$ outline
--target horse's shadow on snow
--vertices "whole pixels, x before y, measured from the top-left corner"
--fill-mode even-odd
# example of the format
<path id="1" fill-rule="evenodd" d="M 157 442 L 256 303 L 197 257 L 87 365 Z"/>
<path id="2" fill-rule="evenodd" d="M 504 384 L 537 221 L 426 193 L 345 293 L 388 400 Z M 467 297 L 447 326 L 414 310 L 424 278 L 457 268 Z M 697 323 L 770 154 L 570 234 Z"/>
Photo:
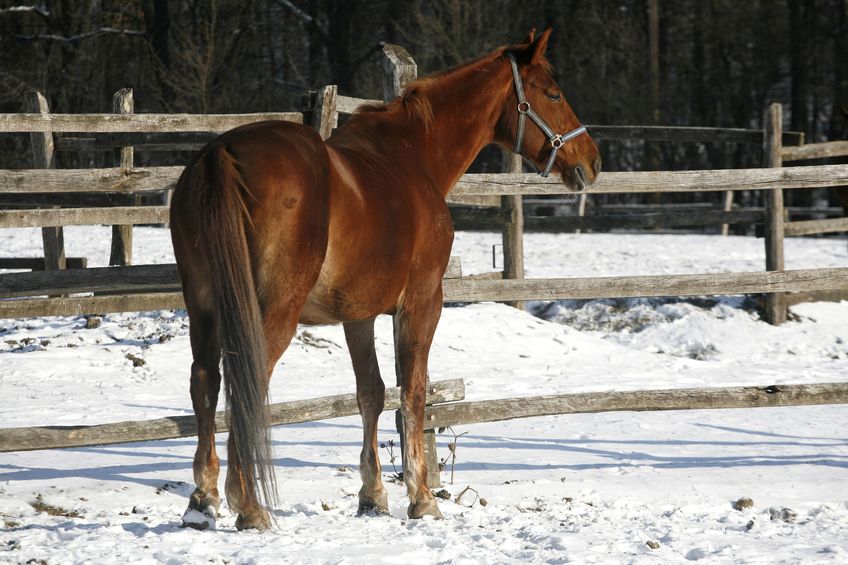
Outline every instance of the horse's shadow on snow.
<path id="1" fill-rule="evenodd" d="M 734 440 L 669 440 L 631 437 L 625 440 L 602 438 L 533 438 L 466 434 L 458 441 L 457 450 L 460 455 L 454 469 L 460 471 L 478 470 L 503 471 L 557 469 L 579 471 L 609 468 L 635 468 L 644 467 L 657 469 L 720 468 L 807 465 L 848 468 L 848 455 L 840 454 L 848 444 L 848 438 L 796 436 L 706 424 L 696 424 L 702 427 L 745 436 Z M 66 478 L 82 478 L 103 481 L 115 481 L 159 488 L 168 480 L 161 477 L 162 472 L 189 481 L 192 474 L 193 439 L 180 439 L 83 448 L 65 448 L 69 461 L 78 461 L 82 465 L 57 468 L 0 464 L 0 481 L 60 480 Z M 351 461 L 344 463 L 279 457 L 274 460 L 274 466 L 297 468 L 337 468 L 342 465 L 356 468 L 360 443 L 358 425 L 326 422 L 287 425 L 325 429 L 350 430 L 350 441 L 326 441 L 301 438 L 290 440 L 279 439 L 286 432 L 278 430 L 272 442 L 280 455 L 288 445 L 349 448 Z M 538 463 L 498 462 L 496 457 L 485 457 L 485 451 L 490 449 L 544 450 L 546 454 Z M 669 454 L 669 447 L 691 448 L 700 446 L 748 448 L 745 455 L 734 454 L 710 456 L 704 455 Z M 97 465 L 98 456 L 148 459 L 144 462 Z M 226 471 L 226 433 L 220 433 L 217 440 L 222 466 L 222 476 Z M 453 439 L 448 435 L 439 435 L 438 442 L 439 454 L 448 454 L 447 443 Z M 574 454 L 593 457 L 594 461 L 586 463 L 571 463 Z M 394 429 L 380 428 L 380 436 L 397 437 Z M 809 451 L 805 453 L 785 453 L 788 448 Z M 174 452 L 189 447 L 191 454 Z M 155 472 L 160 477 L 144 477 Z"/>

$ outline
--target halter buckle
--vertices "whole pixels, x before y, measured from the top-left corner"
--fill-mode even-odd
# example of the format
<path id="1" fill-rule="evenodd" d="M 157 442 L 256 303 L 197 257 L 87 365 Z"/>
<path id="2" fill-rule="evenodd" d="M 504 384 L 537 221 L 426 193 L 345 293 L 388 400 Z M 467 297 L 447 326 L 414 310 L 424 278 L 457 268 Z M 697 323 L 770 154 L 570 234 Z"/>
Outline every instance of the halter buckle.
<path id="1" fill-rule="evenodd" d="M 562 136 L 558 134 L 558 135 L 550 140 L 551 145 L 554 149 L 558 149 L 563 146 L 565 142 L 562 137 Z"/>

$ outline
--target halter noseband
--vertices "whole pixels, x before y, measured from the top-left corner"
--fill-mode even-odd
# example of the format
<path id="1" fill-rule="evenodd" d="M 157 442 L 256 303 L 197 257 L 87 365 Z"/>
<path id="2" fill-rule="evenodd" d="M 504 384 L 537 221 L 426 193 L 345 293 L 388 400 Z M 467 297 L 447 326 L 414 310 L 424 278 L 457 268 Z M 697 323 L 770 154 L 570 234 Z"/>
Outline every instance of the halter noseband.
<path id="1" fill-rule="evenodd" d="M 542 131 L 547 136 L 552 148 L 544 170 L 540 173 L 542 177 L 548 177 L 553 167 L 557 152 L 564 144 L 587 131 L 585 126 L 581 126 L 564 134 L 556 134 L 544 120 L 531 107 L 524 95 L 523 85 L 517 62 L 513 54 L 508 52 L 507 56 L 510 60 L 516 93 L 518 101 L 517 110 L 519 114 L 516 139 L 513 152 L 520 154 L 523 140 L 526 117 L 530 118 Z"/>

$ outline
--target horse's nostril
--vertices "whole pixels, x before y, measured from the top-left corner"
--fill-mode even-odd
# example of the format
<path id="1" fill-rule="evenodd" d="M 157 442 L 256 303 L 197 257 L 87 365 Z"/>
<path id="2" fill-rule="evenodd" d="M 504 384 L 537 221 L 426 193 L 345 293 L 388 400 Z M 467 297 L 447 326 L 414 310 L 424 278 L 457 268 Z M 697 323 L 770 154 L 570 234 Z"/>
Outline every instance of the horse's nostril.
<path id="1" fill-rule="evenodd" d="M 601 157 L 599 157 L 594 161 L 593 165 L 593 169 L 595 173 L 595 175 L 599 175 L 601 171 L 602 167 L 602 161 Z"/>
<path id="2" fill-rule="evenodd" d="M 581 165 L 575 167 L 574 171 L 581 189 L 587 185 L 587 180 L 585 172 Z"/>

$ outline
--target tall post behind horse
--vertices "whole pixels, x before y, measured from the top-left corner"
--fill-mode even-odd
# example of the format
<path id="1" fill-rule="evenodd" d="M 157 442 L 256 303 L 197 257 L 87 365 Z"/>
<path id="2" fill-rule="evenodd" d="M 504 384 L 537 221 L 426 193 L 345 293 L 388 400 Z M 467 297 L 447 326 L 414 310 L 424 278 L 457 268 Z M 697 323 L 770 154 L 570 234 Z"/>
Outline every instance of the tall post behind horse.
<path id="1" fill-rule="evenodd" d="M 219 468 L 214 439 L 214 413 L 222 377 L 231 423 L 225 491 L 238 528 L 268 528 L 276 495 L 272 457 L 266 421 L 268 384 L 275 365 L 294 335 L 297 324 L 343 323 L 357 384 L 357 397 L 364 428 L 359 511 L 389 512 L 376 445 L 377 420 L 383 408 L 384 388 L 374 348 L 374 319 L 382 313 L 395 316 L 396 364 L 400 375 L 404 438 L 403 475 L 410 501 L 407 510 L 408 517 L 442 516 L 428 485 L 423 443 L 425 388 L 429 351 L 442 308 L 442 282 L 453 240 L 453 228 L 445 197 L 482 148 L 493 142 L 512 148 L 547 173 L 557 171 L 567 187 L 576 191 L 595 181 L 600 171 L 599 151 L 575 116 L 553 78 L 545 54 L 551 30 L 454 68 L 408 85 L 403 96 L 388 104 L 363 107 L 325 141 L 311 127 L 285 122 L 265 122 L 241 127 L 220 136 L 197 154 L 179 179 L 171 207 L 171 232 L 189 318 L 192 353 L 191 391 L 199 432 L 193 467 L 196 486 L 182 521 L 190 527 L 213 527 L 220 500 L 217 487 Z"/>
<path id="2" fill-rule="evenodd" d="M 417 64 L 407 51 L 400 46 L 387 44 L 383 48 L 383 102 L 390 102 L 402 94 L 404 89 L 417 78 Z M 423 445 L 427 470 L 427 483 L 429 487 L 434 488 L 441 486 L 436 447 L 435 432 L 427 429 L 424 433 Z M 401 439 L 400 444 L 402 456 L 404 451 L 403 413 L 399 408 L 396 412 L 396 427 Z M 363 422 L 366 443 L 374 439 L 374 450 L 376 450 L 376 433 L 369 430 L 367 425 Z M 395 369 L 397 386 L 401 388 L 403 380 L 401 367 L 396 363 Z M 397 336 L 397 317 L 393 316 L 393 334 Z M 369 463 L 363 460 L 360 466 L 360 470 L 368 469 Z M 362 476 L 365 483 L 371 475 L 370 471 Z M 372 456 L 363 450 L 363 458 Z"/>

